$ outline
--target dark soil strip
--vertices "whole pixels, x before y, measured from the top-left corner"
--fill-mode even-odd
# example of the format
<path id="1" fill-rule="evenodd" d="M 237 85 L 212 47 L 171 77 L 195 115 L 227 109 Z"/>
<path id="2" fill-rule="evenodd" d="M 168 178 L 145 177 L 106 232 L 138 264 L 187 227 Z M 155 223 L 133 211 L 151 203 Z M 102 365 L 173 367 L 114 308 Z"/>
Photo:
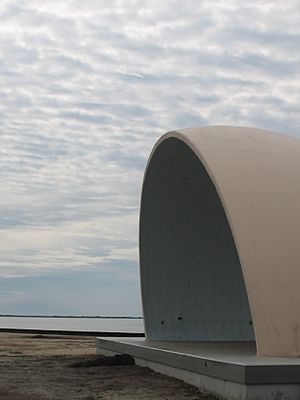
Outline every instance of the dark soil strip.
<path id="1" fill-rule="evenodd" d="M 74 368 L 86 368 L 98 366 L 115 366 L 134 365 L 135 363 L 134 358 L 131 356 L 127 354 L 116 354 L 118 355 L 110 356 L 99 356 L 92 358 L 83 361 L 75 362 L 69 365 L 69 367 Z"/>

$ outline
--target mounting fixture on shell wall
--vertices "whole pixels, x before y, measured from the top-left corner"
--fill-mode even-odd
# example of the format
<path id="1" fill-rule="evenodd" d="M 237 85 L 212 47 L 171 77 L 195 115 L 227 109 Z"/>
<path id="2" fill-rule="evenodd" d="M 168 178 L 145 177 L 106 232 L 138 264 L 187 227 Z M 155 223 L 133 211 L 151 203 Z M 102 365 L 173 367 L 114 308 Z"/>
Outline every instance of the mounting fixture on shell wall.
<path id="1" fill-rule="evenodd" d="M 140 217 L 140 261 L 142 294 L 146 335 L 150 340 L 203 341 L 256 341 L 258 355 L 300 355 L 300 270 L 299 266 L 300 248 L 298 241 L 300 236 L 300 144 L 299 139 L 285 135 L 252 128 L 218 126 L 169 132 L 158 141 L 150 157 L 144 178 Z"/>

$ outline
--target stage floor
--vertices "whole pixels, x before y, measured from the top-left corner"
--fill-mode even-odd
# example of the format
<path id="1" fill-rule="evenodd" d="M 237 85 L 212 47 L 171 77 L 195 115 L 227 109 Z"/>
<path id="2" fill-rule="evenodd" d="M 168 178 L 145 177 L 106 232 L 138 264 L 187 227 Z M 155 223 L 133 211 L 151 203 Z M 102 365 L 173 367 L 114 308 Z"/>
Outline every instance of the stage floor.
<path id="1" fill-rule="evenodd" d="M 278 394 L 282 393 L 285 399 L 300 399 L 300 358 L 270 357 L 256 357 L 255 342 L 173 342 L 149 341 L 144 338 L 96 338 L 97 354 L 109 354 L 124 353 L 132 355 L 135 359 L 137 364 L 149 367 L 158 372 L 181 379 L 198 387 L 203 390 L 225 398 L 238 399 L 278 399 Z"/>

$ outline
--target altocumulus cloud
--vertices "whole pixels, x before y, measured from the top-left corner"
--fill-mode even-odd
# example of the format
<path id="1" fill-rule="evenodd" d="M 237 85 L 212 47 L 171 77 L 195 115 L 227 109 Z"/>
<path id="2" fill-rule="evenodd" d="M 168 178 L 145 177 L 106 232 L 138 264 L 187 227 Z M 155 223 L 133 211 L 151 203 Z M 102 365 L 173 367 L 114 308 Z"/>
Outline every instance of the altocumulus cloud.
<path id="1" fill-rule="evenodd" d="M 12 282 L 22 278 L 23 282 L 55 276 L 57 288 L 60 274 L 68 274 L 71 288 L 73 273 L 97 278 L 98 287 L 103 289 L 108 282 L 121 282 L 132 288 L 123 294 L 121 312 L 139 313 L 137 253 L 137 234 L 139 199 L 143 172 L 147 157 L 156 139 L 167 130 L 205 124 L 235 124 L 262 127 L 299 135 L 300 66 L 300 7 L 298 1 L 254 1 L 248 4 L 236 0 L 200 1 L 187 0 L 184 4 L 177 0 L 156 1 L 86 0 L 42 1 L 2 0 L 0 7 L 0 63 L 1 167 L 0 171 L 2 195 L 0 201 L 0 277 L 9 283 L 10 290 L 2 289 L 1 294 L 6 308 L 2 312 L 22 310 L 17 299 L 23 304 L 26 299 L 22 285 L 14 288 Z M 116 312 L 119 299 L 116 295 L 103 309 L 105 313 Z M 39 311 L 51 312 L 51 297 L 45 294 L 44 305 Z M 85 313 L 97 297 L 95 293 L 84 299 Z M 69 289 L 69 303 L 76 298 Z M 28 305 L 34 298 L 27 293 Z M 43 294 L 40 290 L 39 301 L 43 304 Z M 66 304 L 65 295 L 60 300 Z"/>

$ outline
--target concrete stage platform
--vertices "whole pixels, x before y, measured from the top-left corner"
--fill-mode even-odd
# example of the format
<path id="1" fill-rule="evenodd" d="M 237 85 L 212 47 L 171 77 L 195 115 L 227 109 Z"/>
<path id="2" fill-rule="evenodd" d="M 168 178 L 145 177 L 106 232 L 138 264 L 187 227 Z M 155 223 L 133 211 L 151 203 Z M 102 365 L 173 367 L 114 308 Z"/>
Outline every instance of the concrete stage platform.
<path id="1" fill-rule="evenodd" d="M 262 399 L 271 400 L 300 400 L 300 357 L 290 358 L 276 357 L 256 357 L 255 342 L 160 342 L 148 341 L 143 338 L 103 338 L 96 338 L 97 354 L 103 354 L 110 355 L 118 353 L 124 353 L 132 355 L 135 359 L 137 365 L 145 366 L 163 374 L 177 378 L 198 387 L 203 391 L 228 399 L 237 400 L 258 400 Z"/>

